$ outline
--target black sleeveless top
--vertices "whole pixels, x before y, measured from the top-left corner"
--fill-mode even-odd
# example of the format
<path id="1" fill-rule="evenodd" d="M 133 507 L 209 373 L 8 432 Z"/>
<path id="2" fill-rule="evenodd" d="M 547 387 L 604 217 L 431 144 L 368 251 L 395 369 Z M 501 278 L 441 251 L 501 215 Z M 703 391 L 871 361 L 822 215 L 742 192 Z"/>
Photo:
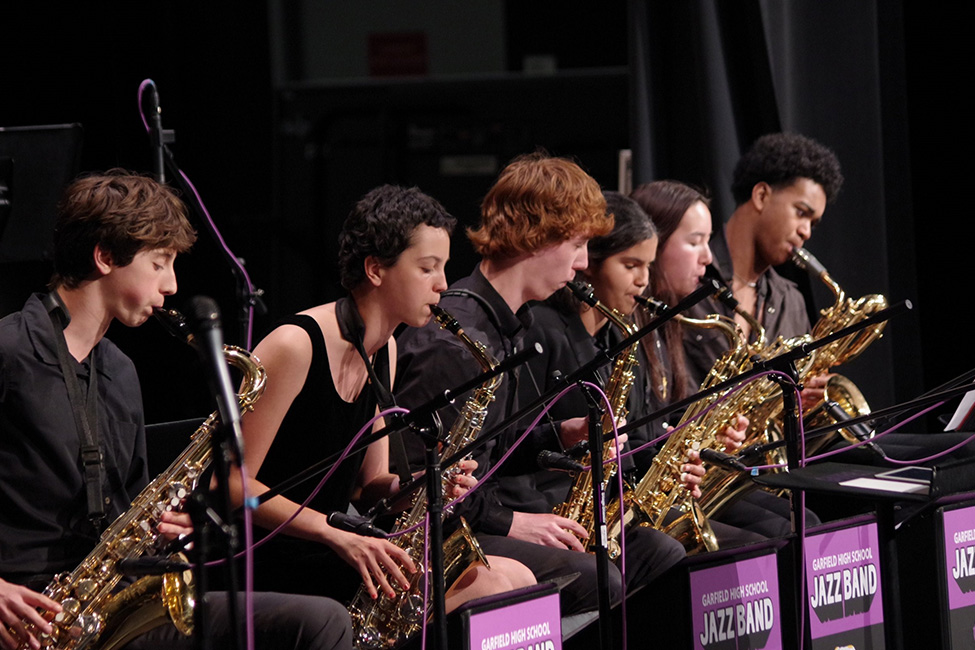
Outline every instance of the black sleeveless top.
<path id="1" fill-rule="evenodd" d="M 255 478 L 271 487 L 291 477 L 314 463 L 343 450 L 358 431 L 376 412 L 376 397 L 368 383 L 353 403 L 346 402 L 337 393 L 331 374 L 323 333 L 314 318 L 306 315 L 294 315 L 281 320 L 279 325 L 296 325 L 306 332 L 312 342 L 312 358 L 305 383 L 289 409 Z M 258 567 L 259 588 L 276 588 L 280 590 L 286 586 L 296 592 L 329 593 L 327 576 L 317 575 L 318 589 L 301 588 L 293 582 L 301 582 L 301 577 L 288 565 L 310 555 L 331 555 L 338 564 L 345 565 L 327 546 L 288 536 L 282 533 L 258 550 L 256 558 L 262 567 Z M 334 511 L 345 512 L 349 504 L 364 453 L 360 452 L 345 459 L 307 507 L 325 514 Z M 283 495 L 298 503 L 303 502 L 315 487 L 320 477 L 292 488 Z M 260 580 L 260 574 L 275 575 L 291 583 L 286 585 L 275 580 L 273 584 Z M 388 355 L 388 348 L 384 346 L 376 355 Z"/>

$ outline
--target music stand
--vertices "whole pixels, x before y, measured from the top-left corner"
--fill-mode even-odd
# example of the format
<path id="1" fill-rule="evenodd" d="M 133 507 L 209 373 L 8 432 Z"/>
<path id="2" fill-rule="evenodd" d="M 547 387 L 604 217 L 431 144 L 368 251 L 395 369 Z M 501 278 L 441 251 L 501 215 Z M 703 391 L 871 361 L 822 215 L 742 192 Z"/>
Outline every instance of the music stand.
<path id="1" fill-rule="evenodd" d="M 0 315 L 19 309 L 31 291 L 41 290 L 48 277 L 53 253 L 53 233 L 56 216 L 56 207 L 64 188 L 79 172 L 83 132 L 81 124 L 69 124 L 11 127 L 0 127 L 0 271 L 4 277 L 3 290 L 0 300 Z"/>

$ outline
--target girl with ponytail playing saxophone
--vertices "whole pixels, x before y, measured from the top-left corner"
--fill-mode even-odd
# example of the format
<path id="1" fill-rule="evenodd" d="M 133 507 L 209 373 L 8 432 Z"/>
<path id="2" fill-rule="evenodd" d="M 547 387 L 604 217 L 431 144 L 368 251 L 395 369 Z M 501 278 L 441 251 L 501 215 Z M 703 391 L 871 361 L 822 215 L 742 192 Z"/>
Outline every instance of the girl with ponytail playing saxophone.
<path id="1" fill-rule="evenodd" d="M 674 304 L 694 291 L 713 259 L 709 244 L 712 229 L 708 198 L 691 186 L 676 181 L 664 180 L 641 185 L 630 194 L 656 225 L 660 241 L 657 258 L 653 264 L 649 294 L 667 304 Z M 683 342 L 690 327 L 673 320 L 643 341 L 644 355 L 648 362 L 646 393 L 651 412 L 694 393 L 697 387 L 690 375 Z M 752 533 L 765 538 L 788 534 L 791 530 L 789 505 L 786 500 L 763 492 L 755 492 L 721 515 L 720 522 L 731 528 L 716 526 L 715 531 L 723 545 L 753 541 Z M 748 424 L 746 418 L 739 417 L 736 439 L 739 445 Z M 649 429 L 647 440 L 656 437 L 664 432 L 657 422 L 656 429 Z M 650 464 L 638 455 L 637 466 L 645 470 Z M 807 522 L 819 522 L 813 513 L 807 511 Z M 721 531 L 731 532 L 737 529 L 741 533 L 726 537 Z"/>
<path id="2" fill-rule="evenodd" d="M 370 191 L 354 207 L 340 235 L 339 261 L 342 283 L 350 295 L 340 301 L 313 307 L 283 321 L 255 349 L 268 374 L 268 387 L 255 409 L 242 418 L 246 463 L 255 476 L 250 481 L 250 494 L 259 494 L 316 461 L 344 449 L 389 393 L 389 378 L 395 376 L 396 349 L 392 334 L 399 325 L 422 326 L 431 319 L 431 309 L 446 286 L 444 267 L 449 256 L 449 237 L 455 221 L 438 202 L 415 189 L 385 186 Z M 372 443 L 365 452 L 346 459 L 310 503 L 279 535 L 255 553 L 255 579 L 263 588 L 300 593 L 326 593 L 347 600 L 362 583 L 374 599 L 380 589 L 392 598 L 394 582 L 405 588 L 409 586 L 408 574 L 418 569 L 405 550 L 384 539 L 366 537 L 332 527 L 327 522 L 328 512 L 345 512 L 351 502 L 368 505 L 399 490 L 399 477 L 390 471 L 388 438 Z M 448 611 L 470 599 L 534 583 L 531 573 L 513 561 L 491 557 L 491 570 L 475 564 L 446 595 Z M 253 517 L 258 525 L 272 530 L 289 518 L 315 487 L 313 480 L 262 504 Z M 453 480 L 456 495 L 472 487 L 474 463 L 468 460 Z"/>

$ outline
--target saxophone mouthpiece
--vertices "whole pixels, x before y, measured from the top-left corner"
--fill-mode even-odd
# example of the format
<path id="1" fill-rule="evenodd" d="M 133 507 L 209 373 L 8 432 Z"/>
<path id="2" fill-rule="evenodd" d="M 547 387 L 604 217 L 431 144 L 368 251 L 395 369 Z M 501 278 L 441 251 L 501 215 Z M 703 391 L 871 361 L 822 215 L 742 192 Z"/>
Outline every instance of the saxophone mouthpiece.
<path id="1" fill-rule="evenodd" d="M 725 285 L 721 285 L 715 296 L 719 301 L 728 307 L 733 310 L 737 310 L 739 303 L 737 299 L 735 299 L 731 289 Z"/>
<path id="2" fill-rule="evenodd" d="M 429 307 L 435 319 L 442 329 L 445 329 L 455 336 L 462 333 L 463 330 L 459 323 L 449 312 L 435 304 L 431 304 Z"/>
<path id="3" fill-rule="evenodd" d="M 156 318 L 163 326 L 169 334 L 189 344 L 193 344 L 194 336 L 185 318 L 179 311 L 160 307 L 153 308 L 153 314 Z"/>
<path id="4" fill-rule="evenodd" d="M 641 295 L 635 295 L 634 298 L 635 302 L 649 312 L 650 316 L 655 316 L 669 307 L 665 303 L 654 298 Z"/>
<path id="5" fill-rule="evenodd" d="M 826 269 L 822 263 L 811 253 L 804 248 L 798 247 L 793 249 L 791 260 L 799 268 L 817 276 L 821 276 L 827 273 Z"/>

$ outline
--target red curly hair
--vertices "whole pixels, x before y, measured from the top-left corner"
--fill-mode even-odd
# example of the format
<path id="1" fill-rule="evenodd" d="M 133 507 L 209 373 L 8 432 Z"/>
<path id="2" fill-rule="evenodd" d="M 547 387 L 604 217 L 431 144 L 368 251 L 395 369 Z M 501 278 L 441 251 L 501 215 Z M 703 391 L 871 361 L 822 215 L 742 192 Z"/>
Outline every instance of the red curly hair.
<path id="1" fill-rule="evenodd" d="M 613 216 L 606 213 L 606 202 L 596 181 L 571 160 L 538 153 L 518 157 L 506 166 L 482 202 L 480 226 L 475 229 L 468 229 L 467 234 L 475 249 L 483 257 L 489 259 L 505 259 L 528 253 L 581 235 L 589 238 L 608 234 L 613 229 Z"/>

